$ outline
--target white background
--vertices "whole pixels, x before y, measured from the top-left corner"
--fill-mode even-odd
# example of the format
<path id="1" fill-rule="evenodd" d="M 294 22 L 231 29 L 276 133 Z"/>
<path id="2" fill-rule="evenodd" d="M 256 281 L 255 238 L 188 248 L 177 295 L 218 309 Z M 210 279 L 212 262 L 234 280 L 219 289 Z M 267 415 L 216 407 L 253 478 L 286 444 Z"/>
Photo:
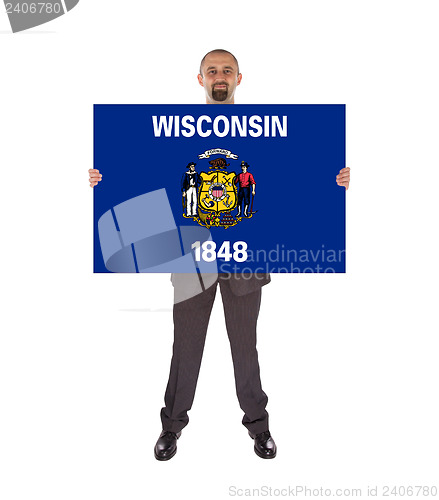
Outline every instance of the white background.
<path id="1" fill-rule="evenodd" d="M 312 488 L 364 488 L 376 485 L 439 485 L 438 469 L 438 240 L 437 235 L 438 145 L 437 1 L 197 1 L 152 3 L 142 0 L 82 0 L 69 14 L 28 32 L 11 34 L 6 14 L 0 13 L 1 308 L 0 393 L 0 496 L 4 499 L 60 499 L 229 498 L 229 487 L 246 488 L 304 486 Z M 272 461 L 258 459 L 241 420 L 242 416 L 235 394 L 232 365 L 219 294 L 212 314 L 195 401 L 174 458 L 168 462 L 155 461 L 152 450 L 161 429 L 159 414 L 169 371 L 172 345 L 172 288 L 168 275 L 92 275 L 92 196 L 87 170 L 92 167 L 92 103 L 203 103 L 204 95 L 195 78 L 202 55 L 214 48 L 227 48 L 237 56 L 244 77 L 236 95 L 236 103 L 347 103 L 347 164 L 352 170 L 351 186 L 347 194 L 347 275 L 275 275 L 264 291 L 257 337 L 263 387 L 269 398 L 270 428 L 278 446 L 278 456 Z M 137 165 L 126 165 L 126 174 L 136 182 Z M 313 191 L 313 172 L 303 190 Z"/>

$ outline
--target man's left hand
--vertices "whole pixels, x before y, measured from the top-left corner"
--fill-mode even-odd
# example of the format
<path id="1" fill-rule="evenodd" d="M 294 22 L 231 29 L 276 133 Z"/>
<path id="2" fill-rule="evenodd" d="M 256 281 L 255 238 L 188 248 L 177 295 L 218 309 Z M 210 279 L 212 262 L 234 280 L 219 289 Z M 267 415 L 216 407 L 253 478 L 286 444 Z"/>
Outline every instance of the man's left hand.
<path id="1" fill-rule="evenodd" d="M 345 186 L 346 190 L 349 188 L 350 178 L 350 169 L 351 168 L 348 167 L 341 169 L 339 173 L 336 177 L 336 181 L 339 186 Z"/>

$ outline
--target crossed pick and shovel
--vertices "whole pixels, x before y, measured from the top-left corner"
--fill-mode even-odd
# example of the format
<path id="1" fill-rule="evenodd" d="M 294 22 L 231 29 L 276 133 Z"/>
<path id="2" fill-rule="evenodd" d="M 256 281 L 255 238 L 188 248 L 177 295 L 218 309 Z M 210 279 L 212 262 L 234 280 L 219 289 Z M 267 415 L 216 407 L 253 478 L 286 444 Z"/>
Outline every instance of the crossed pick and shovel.
<path id="1" fill-rule="evenodd" d="M 40 25 L 48 22 L 64 14 L 69 11 L 79 3 L 79 0 L 4 0 L 4 2 L 13 33 L 23 31 Z"/>

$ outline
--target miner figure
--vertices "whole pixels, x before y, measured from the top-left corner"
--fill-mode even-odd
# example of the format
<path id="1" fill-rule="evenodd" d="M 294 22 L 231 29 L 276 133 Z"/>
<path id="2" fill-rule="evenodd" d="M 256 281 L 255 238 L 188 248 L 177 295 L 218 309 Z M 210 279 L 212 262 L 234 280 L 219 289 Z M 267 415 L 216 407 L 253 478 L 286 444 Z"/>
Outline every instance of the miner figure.
<path id="1" fill-rule="evenodd" d="M 238 192 L 238 202 L 237 209 L 238 207 L 237 217 L 242 217 L 241 212 L 242 203 L 244 200 L 244 216 L 247 217 L 249 216 L 250 195 L 250 187 L 251 187 L 253 197 L 255 194 L 255 181 L 253 175 L 247 171 L 249 166 L 246 162 L 242 161 L 241 166 L 242 172 L 235 177 L 234 183 L 239 185 Z"/>

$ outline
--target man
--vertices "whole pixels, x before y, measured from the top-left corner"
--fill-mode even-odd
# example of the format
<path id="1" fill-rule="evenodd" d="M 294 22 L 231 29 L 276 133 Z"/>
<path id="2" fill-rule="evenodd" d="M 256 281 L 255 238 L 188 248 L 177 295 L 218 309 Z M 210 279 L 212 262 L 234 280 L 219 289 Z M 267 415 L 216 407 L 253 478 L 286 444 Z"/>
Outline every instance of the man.
<path id="1" fill-rule="evenodd" d="M 227 332 L 231 346 L 237 396 L 244 415 L 242 422 L 254 440 L 254 451 L 259 457 L 268 459 L 276 457 L 276 446 L 269 432 L 268 413 L 265 409 L 268 399 L 261 386 L 256 341 L 256 327 L 261 299 L 261 287 L 270 282 L 270 276 L 266 274 L 254 275 L 217 275 L 209 282 L 201 283 L 203 292 L 174 303 L 173 315 L 174 323 L 174 336 L 173 353 L 168 383 L 165 394 L 165 405 L 161 411 L 163 429 L 154 449 L 156 459 L 166 461 L 173 457 L 177 450 L 177 440 L 189 420 L 187 413 L 190 409 L 194 398 L 208 324 L 218 285 L 222 296 Z M 242 78 L 236 58 L 229 52 L 221 49 L 210 52 L 202 59 L 198 76 L 199 83 L 205 90 L 206 104 L 233 104 L 236 87 L 241 83 Z M 174 286 L 175 296 L 186 288 L 189 279 L 199 279 L 190 275 L 174 274 L 172 278 Z M 221 408 L 212 408 L 212 425 L 217 435 L 222 435 Z M 336 183 L 348 189 L 350 177 L 349 168 L 343 168 L 337 176 Z M 90 186 L 94 187 L 103 178 L 99 172 L 93 168 L 90 172 Z"/>
<path id="2" fill-rule="evenodd" d="M 238 194 L 238 208 L 237 217 L 241 217 L 241 210 L 243 200 L 244 202 L 244 217 L 249 217 L 248 210 L 250 203 L 250 185 L 252 189 L 252 196 L 255 196 L 255 181 L 253 175 L 247 171 L 249 166 L 246 162 L 242 161 L 241 164 L 242 173 L 238 174 L 234 179 L 234 183 L 239 185 Z"/>
<path id="3" fill-rule="evenodd" d="M 197 216 L 197 189 L 201 183 L 201 179 L 199 174 L 195 172 L 195 168 L 196 164 L 192 162 L 187 165 L 188 170 L 183 176 L 181 184 L 181 187 L 183 195 L 186 199 L 186 214 L 188 217 Z"/>

